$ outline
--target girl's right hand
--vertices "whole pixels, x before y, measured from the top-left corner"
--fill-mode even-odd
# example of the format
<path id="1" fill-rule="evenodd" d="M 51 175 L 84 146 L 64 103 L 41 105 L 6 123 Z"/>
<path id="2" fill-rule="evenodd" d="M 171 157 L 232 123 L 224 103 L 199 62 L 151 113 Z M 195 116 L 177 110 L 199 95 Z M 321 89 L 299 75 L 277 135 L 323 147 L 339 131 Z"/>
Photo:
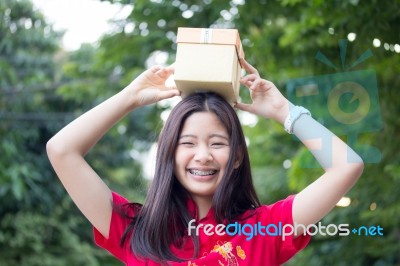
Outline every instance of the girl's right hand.
<path id="1" fill-rule="evenodd" d="M 159 101 L 165 99 L 180 95 L 180 93 L 176 86 L 167 86 L 164 84 L 174 71 L 174 68 L 171 66 L 167 67 L 159 66 L 154 66 L 149 69 L 145 71 L 141 74 L 135 79 L 125 88 L 128 92 L 132 100 L 132 107 L 138 107 L 154 103 Z"/>

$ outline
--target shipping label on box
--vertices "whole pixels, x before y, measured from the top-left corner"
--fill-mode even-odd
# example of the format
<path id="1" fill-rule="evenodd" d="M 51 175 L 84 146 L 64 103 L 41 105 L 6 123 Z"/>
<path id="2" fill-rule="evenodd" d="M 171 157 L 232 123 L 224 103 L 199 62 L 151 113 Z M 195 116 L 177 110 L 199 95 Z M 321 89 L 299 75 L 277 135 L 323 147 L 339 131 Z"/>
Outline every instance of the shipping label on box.
<path id="1" fill-rule="evenodd" d="M 377 82 L 375 70 L 369 70 L 349 71 L 354 67 L 373 54 L 370 50 L 366 52 L 357 60 L 349 66 L 345 66 L 345 61 L 347 42 L 344 40 L 339 42 L 341 54 L 343 72 L 331 74 L 309 77 L 292 79 L 287 81 L 287 96 L 289 101 L 296 105 L 301 105 L 309 109 L 314 117 L 340 137 L 344 137 L 350 147 L 352 147 L 363 159 L 365 163 L 378 163 L 381 159 L 381 152 L 375 147 L 361 143 L 358 140 L 361 134 L 376 132 L 382 129 L 382 122 L 379 103 Z M 322 53 L 317 52 L 316 59 L 333 68 L 340 70 L 329 60 Z M 332 139 L 328 140 L 321 140 L 322 144 L 322 148 L 321 152 L 331 153 L 332 147 Z M 319 167 L 311 157 L 303 159 L 302 164 L 305 167 Z"/>
<path id="2" fill-rule="evenodd" d="M 198 91 L 212 91 L 220 94 L 230 102 L 232 103 L 236 101 L 239 95 L 241 68 L 239 58 L 245 56 L 242 47 L 238 31 L 234 29 L 212 29 L 190 28 L 179 28 L 177 39 L 177 50 L 174 76 L 177 87 L 182 93 L 182 97 Z"/>

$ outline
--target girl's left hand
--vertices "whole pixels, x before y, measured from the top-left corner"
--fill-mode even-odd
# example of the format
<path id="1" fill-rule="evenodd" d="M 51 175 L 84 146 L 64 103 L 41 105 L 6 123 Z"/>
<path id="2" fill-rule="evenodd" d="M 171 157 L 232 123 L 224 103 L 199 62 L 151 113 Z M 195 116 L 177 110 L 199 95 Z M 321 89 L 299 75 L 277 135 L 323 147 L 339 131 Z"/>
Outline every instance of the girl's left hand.
<path id="1" fill-rule="evenodd" d="M 248 74 L 240 79 L 240 83 L 249 88 L 252 101 L 252 104 L 235 103 L 235 107 L 241 110 L 263 116 L 263 117 L 273 119 L 283 124 L 286 117 L 289 111 L 288 101 L 281 93 L 272 82 L 261 78 L 257 70 L 244 59 L 240 59 L 240 63 Z"/>

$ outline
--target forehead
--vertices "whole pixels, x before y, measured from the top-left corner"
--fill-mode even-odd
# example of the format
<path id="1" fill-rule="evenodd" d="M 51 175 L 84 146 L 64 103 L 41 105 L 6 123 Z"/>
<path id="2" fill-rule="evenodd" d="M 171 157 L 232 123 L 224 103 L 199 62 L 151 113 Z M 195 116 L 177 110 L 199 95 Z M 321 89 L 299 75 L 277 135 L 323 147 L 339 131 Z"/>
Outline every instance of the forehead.
<path id="1" fill-rule="evenodd" d="M 217 133 L 223 135 L 228 136 L 227 129 L 217 116 L 217 115 L 211 112 L 195 112 L 188 117 L 185 121 L 182 128 L 180 135 L 184 135 L 188 134 L 193 135 L 197 135 L 208 134 L 206 135 Z"/>

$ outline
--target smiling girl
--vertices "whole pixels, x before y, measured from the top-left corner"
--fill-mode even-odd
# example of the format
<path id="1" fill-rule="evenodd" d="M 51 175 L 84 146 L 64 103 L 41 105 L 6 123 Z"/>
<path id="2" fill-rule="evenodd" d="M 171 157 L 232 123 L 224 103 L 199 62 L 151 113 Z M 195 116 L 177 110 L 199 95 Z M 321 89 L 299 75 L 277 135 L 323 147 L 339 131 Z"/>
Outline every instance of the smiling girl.
<path id="1" fill-rule="evenodd" d="M 294 106 L 281 94 L 274 84 L 260 77 L 256 69 L 245 61 L 240 60 L 248 74 L 240 80 L 251 92 L 252 104 L 236 103 L 234 107 L 282 123 L 287 131 L 296 135 L 313 154 L 326 172 L 302 191 L 270 205 L 260 204 L 253 185 L 247 148 L 241 126 L 234 109 L 219 95 L 212 93 L 199 93 L 188 96 L 176 105 L 171 112 L 159 137 L 155 175 L 143 205 L 132 203 L 110 189 L 87 163 L 84 157 L 103 135 L 124 116 L 136 109 L 180 94 L 176 87 L 165 87 L 165 81 L 174 72 L 171 67 L 154 67 L 144 72 L 123 90 L 73 121 L 54 136 L 47 144 L 48 156 L 60 180 L 75 203 L 94 227 L 95 242 L 107 250 L 127 265 L 268 265 L 281 265 L 306 246 L 311 237 L 300 230 L 284 238 L 268 235 L 256 235 L 249 241 L 241 234 L 207 234 L 207 226 L 234 223 L 257 225 L 281 224 L 288 225 L 300 224 L 306 226 L 314 224 L 324 217 L 356 182 L 363 170 L 363 163 L 360 157 L 335 135 L 312 118 L 305 108 Z M 329 139 L 331 144 L 329 152 L 321 148 L 322 139 Z M 205 230 L 192 231 L 188 226 L 193 220 Z"/>

